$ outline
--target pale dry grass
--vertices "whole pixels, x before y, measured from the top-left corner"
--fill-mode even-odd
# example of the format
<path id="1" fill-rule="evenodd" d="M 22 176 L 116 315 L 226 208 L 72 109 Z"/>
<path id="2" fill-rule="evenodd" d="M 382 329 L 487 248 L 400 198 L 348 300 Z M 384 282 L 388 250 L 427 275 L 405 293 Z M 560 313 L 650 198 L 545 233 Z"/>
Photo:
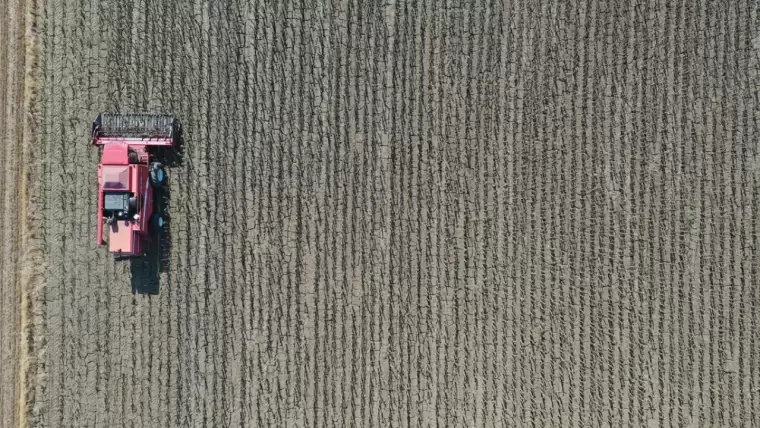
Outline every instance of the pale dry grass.
<path id="1" fill-rule="evenodd" d="M 38 71 L 38 60 L 40 49 L 38 40 L 37 23 L 38 0 L 26 0 L 25 27 L 26 38 L 24 73 L 24 107 L 21 170 L 19 223 L 21 234 L 21 260 L 19 273 L 21 300 L 20 318 L 21 332 L 21 343 L 19 354 L 19 391 L 18 418 L 20 427 L 28 426 L 27 415 L 34 400 L 34 392 L 41 379 L 37 378 L 43 373 L 37 363 L 44 348 L 44 336 L 37 328 L 40 324 L 41 317 L 34 304 L 44 283 L 43 266 L 44 259 L 39 245 L 38 210 L 36 206 L 39 182 L 31 178 L 35 176 L 36 164 L 36 104 L 39 86 Z"/>

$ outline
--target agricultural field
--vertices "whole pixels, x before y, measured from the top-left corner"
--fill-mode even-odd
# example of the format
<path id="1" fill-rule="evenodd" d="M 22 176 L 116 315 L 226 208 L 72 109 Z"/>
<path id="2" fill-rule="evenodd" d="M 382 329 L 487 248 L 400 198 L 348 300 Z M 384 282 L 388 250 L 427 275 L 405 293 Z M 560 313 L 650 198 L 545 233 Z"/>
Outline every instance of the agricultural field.
<path id="1" fill-rule="evenodd" d="M 43 2 L 35 16 L 38 47 L 32 159 L 19 167 L 13 143 L 3 146 L 2 220 L 7 226 L 18 213 L 14 195 L 28 194 L 31 241 L 21 250 L 39 257 L 29 294 L 29 364 L 24 365 L 23 418 L 15 414 L 18 369 L 3 369 L 2 425 L 102 427 L 342 426 L 391 427 L 739 427 L 760 425 L 760 191 L 758 9 L 752 2 L 580 1 L 441 1 L 135 1 L 64 0 Z M 142 262 L 116 262 L 95 243 L 98 150 L 88 145 L 91 122 L 100 111 L 147 111 L 176 113 L 185 126 L 181 148 L 168 158 L 170 186 L 162 202 L 170 223 L 159 250 Z M 5 227 L 2 232 L 3 342 L 19 329 L 17 274 L 18 229 Z M 17 71 L 11 62 L 0 63 L 1 130 L 7 142 L 22 114 L 13 109 Z M 7 41 L 13 25 L 0 29 L 0 58 L 13 58 Z M 12 179 L 22 166 L 30 171 L 24 193 Z M 0 8 L 2 19 L 13 15 L 15 0 Z M 3 362 L 13 359 L 17 349 L 2 347 Z"/>

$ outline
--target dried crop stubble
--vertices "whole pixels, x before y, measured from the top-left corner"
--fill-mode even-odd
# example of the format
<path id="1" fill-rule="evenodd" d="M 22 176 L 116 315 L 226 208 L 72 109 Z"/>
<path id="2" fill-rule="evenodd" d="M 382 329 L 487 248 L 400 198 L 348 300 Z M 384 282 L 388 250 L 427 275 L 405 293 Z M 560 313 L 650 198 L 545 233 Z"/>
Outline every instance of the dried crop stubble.
<path id="1" fill-rule="evenodd" d="M 758 169 L 756 106 L 756 11 L 748 3 L 667 6 L 664 1 L 563 4 L 477 1 L 466 9 L 451 1 L 368 3 L 349 1 L 310 5 L 288 2 L 55 2 L 42 11 L 43 72 L 40 153 L 46 160 L 43 171 L 48 286 L 38 302 L 47 319 L 38 332 L 48 337 L 33 422 L 43 425 L 215 426 L 245 424 L 257 426 L 433 426 L 643 426 L 738 426 L 758 422 L 757 303 Z M 170 170 L 171 243 L 164 273 L 115 263 L 93 247 L 96 151 L 86 145 L 89 120 L 103 109 L 156 109 L 176 112 L 185 124 L 184 156 Z M 129 280 L 159 282 L 158 296 L 132 295 Z"/>
<path id="2" fill-rule="evenodd" d="M 26 170 L 22 166 L 25 159 L 23 154 L 25 110 L 27 103 L 25 90 L 26 33 L 27 1 L 9 1 L 0 5 L 0 19 L 3 23 L 0 33 L 0 136 L 2 143 L 0 149 L 0 164 L 4 165 L 0 179 L 0 221 L 3 225 L 0 244 L 0 337 L 0 359 L 3 363 L 0 369 L 0 426 L 17 426 L 20 421 L 18 409 L 21 398 L 20 371 L 26 362 L 21 359 L 26 355 L 21 352 L 22 330 L 21 322 L 22 290 L 19 283 L 23 272 L 19 262 L 21 257 L 23 236 L 21 230 L 26 199 L 22 191 L 22 176 Z"/>

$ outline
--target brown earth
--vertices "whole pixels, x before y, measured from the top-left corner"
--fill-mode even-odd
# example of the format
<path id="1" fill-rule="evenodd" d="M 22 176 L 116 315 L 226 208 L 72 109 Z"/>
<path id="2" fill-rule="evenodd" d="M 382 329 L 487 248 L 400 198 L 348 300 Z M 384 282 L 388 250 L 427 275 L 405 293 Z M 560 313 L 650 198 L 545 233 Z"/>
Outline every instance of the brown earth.
<path id="1" fill-rule="evenodd" d="M 32 302 L 42 321 L 35 324 L 37 363 L 27 376 L 35 381 L 28 420 L 32 426 L 347 426 L 735 427 L 760 425 L 760 220 L 757 72 L 758 9 L 748 0 L 728 2 L 602 1 L 561 2 L 476 0 L 464 9 L 451 1 L 387 2 L 126 1 L 67 0 L 47 3 L 40 11 L 39 172 L 38 221 L 47 284 Z M 160 253 L 141 263 L 115 262 L 95 244 L 97 151 L 87 145 L 90 122 L 100 110 L 147 110 L 176 112 L 186 126 L 183 149 L 170 160 L 169 230 Z M 14 216 L 12 191 L 3 190 L 4 216 Z M 6 178 L 13 178 L 12 148 L 5 147 Z M 12 261 L 13 251 L 4 250 L 3 264 Z M 4 245 L 16 241 L 6 227 Z"/>

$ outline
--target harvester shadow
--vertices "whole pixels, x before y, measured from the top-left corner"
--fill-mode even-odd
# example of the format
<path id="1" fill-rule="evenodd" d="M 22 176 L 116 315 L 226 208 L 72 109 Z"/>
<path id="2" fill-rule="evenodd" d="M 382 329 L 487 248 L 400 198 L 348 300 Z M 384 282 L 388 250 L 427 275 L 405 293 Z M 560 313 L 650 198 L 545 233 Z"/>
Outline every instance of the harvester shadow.
<path id="1" fill-rule="evenodd" d="M 170 148 L 158 148 L 154 154 L 155 159 L 163 164 L 167 169 L 172 170 L 170 169 L 181 167 L 184 161 L 184 154 L 185 156 L 184 147 L 185 147 L 183 133 L 181 129 L 175 136 L 175 140 L 174 147 Z"/>
<path id="2" fill-rule="evenodd" d="M 162 230 L 146 245 L 144 257 L 131 260 L 131 287 L 133 293 L 156 295 L 160 290 L 160 273 L 170 271 L 172 238 L 171 227 L 171 183 L 173 172 L 179 173 L 184 159 L 184 140 L 181 134 L 176 137 L 175 148 L 168 150 L 162 150 L 154 152 L 154 159 L 163 164 L 167 171 L 167 185 L 161 190 L 156 193 L 156 210 L 163 215 L 166 222 Z"/>
<path id="3" fill-rule="evenodd" d="M 141 258 L 132 259 L 130 267 L 131 271 L 131 287 L 133 293 L 156 295 L 160 290 L 160 277 L 162 272 L 168 272 L 170 268 L 171 240 L 171 221 L 167 203 L 169 199 L 170 191 L 168 187 L 156 195 L 157 209 L 163 215 L 166 220 L 163 230 L 157 234 L 153 235 L 153 239 L 146 243 L 145 252 L 145 256 Z"/>

